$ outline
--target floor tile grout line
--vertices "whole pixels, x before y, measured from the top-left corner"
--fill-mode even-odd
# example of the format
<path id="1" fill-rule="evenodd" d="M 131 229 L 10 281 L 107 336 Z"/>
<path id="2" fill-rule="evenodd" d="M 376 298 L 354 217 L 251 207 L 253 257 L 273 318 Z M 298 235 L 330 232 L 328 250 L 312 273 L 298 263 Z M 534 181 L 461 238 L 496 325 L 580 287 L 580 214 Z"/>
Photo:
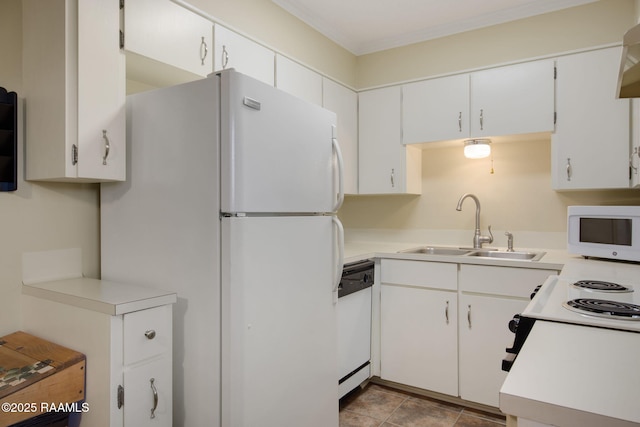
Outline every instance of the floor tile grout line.
<path id="1" fill-rule="evenodd" d="M 408 401 L 410 396 L 405 396 L 404 398 L 396 408 L 388 415 L 384 421 L 390 423 L 389 420 L 396 411 L 407 401 Z"/>

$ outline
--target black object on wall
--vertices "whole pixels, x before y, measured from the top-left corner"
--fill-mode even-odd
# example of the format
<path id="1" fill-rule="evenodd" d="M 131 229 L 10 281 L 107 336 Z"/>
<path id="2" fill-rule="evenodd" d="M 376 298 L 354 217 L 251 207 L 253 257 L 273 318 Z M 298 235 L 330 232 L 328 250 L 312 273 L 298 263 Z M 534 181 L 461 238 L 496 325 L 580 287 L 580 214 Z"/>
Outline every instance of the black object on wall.
<path id="1" fill-rule="evenodd" d="M 9 92 L 0 86 L 0 191 L 15 191 L 17 187 L 17 116 L 18 112 L 17 108 L 17 94 L 14 92 Z"/>

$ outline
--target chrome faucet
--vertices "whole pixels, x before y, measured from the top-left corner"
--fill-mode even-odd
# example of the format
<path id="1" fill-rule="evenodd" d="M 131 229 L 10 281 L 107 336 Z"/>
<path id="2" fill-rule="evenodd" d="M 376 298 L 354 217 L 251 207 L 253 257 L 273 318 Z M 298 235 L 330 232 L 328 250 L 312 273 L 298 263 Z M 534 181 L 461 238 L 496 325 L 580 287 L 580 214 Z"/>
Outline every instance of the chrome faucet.
<path id="1" fill-rule="evenodd" d="M 478 198 L 473 194 L 467 193 L 462 195 L 458 202 L 456 209 L 458 211 L 462 211 L 462 204 L 464 200 L 468 197 L 473 199 L 476 205 L 475 222 L 475 231 L 473 241 L 473 248 L 482 248 L 483 243 L 493 243 L 493 236 L 491 232 L 491 227 L 489 224 L 488 228 L 489 236 L 485 236 L 481 235 L 480 224 L 480 203 Z"/>

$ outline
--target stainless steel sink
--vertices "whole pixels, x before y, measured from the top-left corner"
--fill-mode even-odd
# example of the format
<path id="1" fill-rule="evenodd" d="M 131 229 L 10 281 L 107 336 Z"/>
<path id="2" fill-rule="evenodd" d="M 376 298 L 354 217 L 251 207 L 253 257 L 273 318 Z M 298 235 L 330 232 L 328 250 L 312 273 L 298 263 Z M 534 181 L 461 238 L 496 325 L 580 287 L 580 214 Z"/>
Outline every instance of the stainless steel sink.
<path id="1" fill-rule="evenodd" d="M 423 254 L 434 255 L 443 255 L 458 256 L 468 254 L 473 251 L 469 249 L 455 248 L 439 247 L 427 246 L 415 248 L 399 251 L 401 253 Z"/>
<path id="2" fill-rule="evenodd" d="M 516 251 L 512 252 L 492 251 L 488 251 L 481 250 L 477 251 L 472 251 L 465 255 L 467 256 L 482 257 L 492 258 L 507 259 L 522 260 L 533 261 L 537 261 L 542 258 L 545 254 L 545 252 L 528 252 Z"/>

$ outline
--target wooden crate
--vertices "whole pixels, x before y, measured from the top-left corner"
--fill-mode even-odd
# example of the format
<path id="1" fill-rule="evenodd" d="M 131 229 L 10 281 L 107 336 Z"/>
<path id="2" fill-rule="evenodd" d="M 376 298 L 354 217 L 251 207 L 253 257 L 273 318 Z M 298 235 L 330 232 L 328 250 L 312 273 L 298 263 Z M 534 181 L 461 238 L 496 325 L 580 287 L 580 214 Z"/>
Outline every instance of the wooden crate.
<path id="1" fill-rule="evenodd" d="M 85 358 L 83 354 L 26 333 L 19 331 L 0 338 L 0 403 L 2 407 L 0 414 L 0 427 L 4 427 L 37 416 L 53 406 L 56 408 L 84 400 L 85 390 Z"/>

